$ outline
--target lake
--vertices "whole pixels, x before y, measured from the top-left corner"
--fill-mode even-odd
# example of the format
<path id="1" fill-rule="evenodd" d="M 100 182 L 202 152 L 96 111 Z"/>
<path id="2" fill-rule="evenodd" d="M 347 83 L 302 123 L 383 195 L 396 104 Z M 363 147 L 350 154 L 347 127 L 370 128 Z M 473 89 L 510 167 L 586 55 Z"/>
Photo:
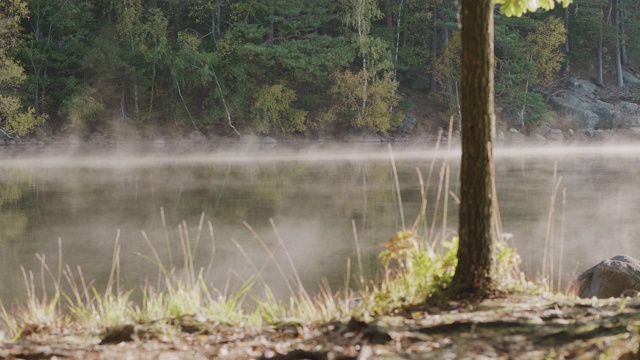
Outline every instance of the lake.
<path id="1" fill-rule="evenodd" d="M 323 147 L 294 150 L 280 148 L 241 147 L 204 153 L 153 151 L 133 155 L 115 150 L 105 154 L 72 151 L 51 153 L 47 148 L 27 153 L 0 147 L 0 298 L 5 304 L 17 301 L 26 294 L 20 266 L 40 277 L 40 253 L 56 277 L 60 242 L 63 262 L 76 272 L 79 266 L 87 282 L 93 278 L 101 290 L 111 270 L 116 237 L 120 246 L 120 269 L 121 289 L 141 288 L 145 281 L 156 283 L 159 269 L 150 259 L 155 251 L 167 266 L 172 262 L 179 270 L 183 262 L 183 246 L 188 242 L 197 267 L 203 267 L 209 281 L 221 289 L 228 281 L 237 284 L 264 267 L 261 276 L 275 291 L 286 290 L 285 282 L 263 246 L 268 247 L 289 279 L 293 276 L 288 258 L 279 243 L 284 243 L 295 268 L 311 292 L 324 277 L 337 289 L 344 281 L 349 257 L 355 274 L 359 247 L 363 269 L 372 278 L 381 269 L 377 257 L 381 244 L 403 226 L 402 213 L 407 226 L 412 226 L 422 204 L 418 168 L 427 184 L 428 229 L 432 238 L 450 238 L 456 234 L 459 150 L 435 151 L 432 145 L 393 148 L 400 186 L 403 212 L 399 207 L 390 152 L 385 144 L 336 149 Z M 640 193 L 637 183 L 640 173 L 640 147 L 587 147 L 496 149 L 497 190 L 503 231 L 514 235 L 511 241 L 523 259 L 522 267 L 532 278 L 541 274 L 543 262 L 557 274 L 562 256 L 563 283 L 606 257 L 622 254 L 640 257 L 637 237 L 640 232 Z M 544 261 L 545 241 L 550 253 Z M 555 191 L 555 207 L 550 206 Z M 141 233 L 146 232 L 150 245 Z"/>

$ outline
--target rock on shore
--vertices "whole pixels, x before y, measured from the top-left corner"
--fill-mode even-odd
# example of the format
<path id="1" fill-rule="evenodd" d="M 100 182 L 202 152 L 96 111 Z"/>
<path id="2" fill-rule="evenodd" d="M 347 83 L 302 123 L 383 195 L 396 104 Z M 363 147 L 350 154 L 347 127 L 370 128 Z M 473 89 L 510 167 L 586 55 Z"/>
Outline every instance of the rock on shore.
<path id="1" fill-rule="evenodd" d="M 603 298 L 616 297 L 633 294 L 640 292 L 640 260 L 626 256 L 616 256 L 605 260 L 585 271 L 578 277 L 578 284 L 579 288 L 578 295 L 583 298 L 588 298 L 592 297 Z"/>

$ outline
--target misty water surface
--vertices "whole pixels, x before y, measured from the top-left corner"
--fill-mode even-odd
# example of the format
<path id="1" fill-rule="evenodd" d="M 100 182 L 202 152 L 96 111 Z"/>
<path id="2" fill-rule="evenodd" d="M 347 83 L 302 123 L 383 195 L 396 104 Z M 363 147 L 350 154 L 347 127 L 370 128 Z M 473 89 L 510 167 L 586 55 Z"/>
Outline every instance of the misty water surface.
<path id="1" fill-rule="evenodd" d="M 143 229 L 166 264 L 172 259 L 178 268 L 183 263 L 178 226 L 185 223 L 197 264 L 206 269 L 215 250 L 209 280 L 222 289 L 229 275 L 236 284 L 255 272 L 252 267 L 261 268 L 269 258 L 255 236 L 259 237 L 273 250 L 278 244 L 276 232 L 280 234 L 307 288 L 313 291 L 324 276 L 337 288 L 343 283 L 349 256 L 356 271 L 355 223 L 365 270 L 372 277 L 380 270 L 376 256 L 381 249 L 379 245 L 402 227 L 389 152 L 386 146 L 372 146 L 366 149 L 312 150 L 286 153 L 276 149 L 249 149 L 202 154 L 129 156 L 121 154 L 105 156 L 22 156 L 0 151 L 0 300 L 11 303 L 25 294 L 20 267 L 39 273 L 40 266 L 35 254 L 43 254 L 55 274 L 58 260 L 58 238 L 62 244 L 63 262 L 75 270 L 79 265 L 86 279 L 95 279 L 100 288 L 109 275 L 115 239 L 120 230 L 122 289 L 139 288 L 146 281 L 157 282 L 158 268 L 139 254 L 153 255 L 141 233 Z M 497 187 L 503 230 L 513 234 L 513 244 L 523 257 L 523 267 L 532 277 L 540 273 L 545 239 L 552 238 L 554 270 L 558 270 L 560 249 L 563 245 L 563 272 L 567 278 L 607 257 L 622 254 L 640 257 L 637 239 L 640 229 L 640 194 L 637 183 L 640 175 L 640 148 L 578 148 L 496 149 Z M 435 216 L 434 236 L 442 236 L 444 194 L 436 202 L 441 174 L 446 180 L 445 161 L 451 165 L 445 237 L 450 238 L 457 231 L 458 153 L 416 148 L 406 149 L 394 148 L 406 223 L 412 224 L 420 208 L 420 186 L 416 170 L 418 166 L 426 180 L 431 172 L 428 193 L 429 225 Z M 281 277 L 270 264 L 262 275 L 276 291 L 286 289 Z M 548 222 L 555 167 L 558 192 L 551 227 Z M 282 248 L 274 252 L 286 272 L 290 269 Z M 199 241 L 196 233 L 203 212 L 205 221 Z M 207 220 L 212 223 L 215 246 L 213 251 Z M 162 208 L 167 222 L 166 234 L 160 216 Z M 235 242 L 242 247 L 252 261 L 245 259 Z M 566 204 L 562 206 L 564 189 Z"/>

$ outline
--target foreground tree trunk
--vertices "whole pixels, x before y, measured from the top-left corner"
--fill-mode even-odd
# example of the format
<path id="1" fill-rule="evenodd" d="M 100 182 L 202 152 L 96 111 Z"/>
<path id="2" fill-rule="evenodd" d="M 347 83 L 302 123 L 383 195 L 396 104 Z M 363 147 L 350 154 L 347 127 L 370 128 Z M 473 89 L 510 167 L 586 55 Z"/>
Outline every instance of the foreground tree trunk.
<path id="1" fill-rule="evenodd" d="M 494 173 L 492 145 L 495 131 L 494 98 L 494 39 L 493 0 L 462 0 L 461 5 L 462 40 L 461 77 L 462 147 L 461 176 L 461 194 L 458 261 L 452 286 L 453 290 L 460 293 L 478 294 L 492 284 L 492 252 L 494 232 L 492 228 L 493 218 L 493 189 Z"/>

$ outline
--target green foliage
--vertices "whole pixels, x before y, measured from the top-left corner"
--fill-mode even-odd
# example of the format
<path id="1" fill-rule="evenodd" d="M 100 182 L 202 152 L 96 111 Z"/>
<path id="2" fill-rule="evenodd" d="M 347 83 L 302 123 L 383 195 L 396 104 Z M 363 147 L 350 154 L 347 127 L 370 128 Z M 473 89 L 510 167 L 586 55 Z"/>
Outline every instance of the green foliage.
<path id="1" fill-rule="evenodd" d="M 292 39 L 275 46 L 264 44 L 248 44 L 243 47 L 242 53 L 251 57 L 254 61 L 269 70 L 265 75 L 271 75 L 273 81 L 283 78 L 305 84 L 311 87 L 327 83 L 334 69 L 346 66 L 353 60 L 355 53 L 353 47 L 342 38 L 335 38 L 327 36 L 310 35 L 302 39 Z"/>
<path id="2" fill-rule="evenodd" d="M 22 108 L 20 100 L 18 98 L 9 96 L 0 96 L 0 119 L 2 119 L 1 126 L 7 131 L 22 136 L 27 134 L 34 130 L 39 125 L 43 125 L 48 116 L 46 114 L 38 116 L 33 108 L 29 108 L 25 112 Z"/>
<path id="3" fill-rule="evenodd" d="M 306 112 L 291 107 L 296 100 L 296 95 L 294 91 L 286 87 L 282 82 L 275 85 L 263 87 L 258 93 L 256 99 L 253 112 L 256 129 L 259 133 L 268 133 L 276 129 L 284 133 L 300 131 L 304 131 L 306 128 L 305 124 Z"/>
<path id="4" fill-rule="evenodd" d="M 0 89 L 9 89 L 14 88 L 22 84 L 26 77 L 23 68 L 15 62 L 5 56 L 3 56 L 0 50 Z"/>
<path id="5" fill-rule="evenodd" d="M 54 122 L 60 105 L 68 96 L 72 96 L 75 88 L 71 83 L 75 83 L 79 79 L 85 78 L 82 71 L 85 67 L 84 56 L 87 51 L 86 45 L 93 34 L 93 2 L 55 0 L 27 0 L 30 12 L 29 22 L 31 33 L 22 50 L 22 62 L 29 65 L 25 68 L 28 76 L 26 86 L 32 106 L 35 110 L 36 115 L 48 114 Z"/>
<path id="6" fill-rule="evenodd" d="M 546 85 L 550 85 L 553 81 L 553 77 L 560 68 L 564 59 L 564 54 L 559 50 L 560 45 L 564 43 L 566 39 L 565 29 L 561 19 L 554 17 L 548 17 L 536 25 L 534 30 L 526 36 L 527 48 L 527 54 L 533 66 L 534 74 L 531 75 L 536 80 L 535 84 Z"/>
<path id="7" fill-rule="evenodd" d="M 377 0 L 341 0 L 338 5 L 341 11 L 341 20 L 348 29 L 354 29 L 358 30 L 353 35 L 355 42 L 359 43 L 361 53 L 365 54 L 367 50 L 366 45 L 368 35 L 371 33 L 372 21 L 382 18 L 383 14 L 378 7 Z"/>
<path id="8" fill-rule="evenodd" d="M 608 12 L 609 0 L 583 0 L 580 4 L 580 12 L 571 12 L 569 18 L 571 30 L 568 34 L 571 46 L 571 50 L 570 55 L 573 61 L 595 60 L 594 55 L 594 51 L 600 38 L 605 42 L 614 40 L 615 34 L 615 28 L 608 18 Z"/>
<path id="9" fill-rule="evenodd" d="M 452 280 L 457 262 L 458 239 L 454 238 L 450 241 L 446 241 L 441 244 L 442 252 L 435 252 L 425 242 L 420 240 L 413 231 L 400 231 L 382 245 L 386 248 L 379 255 L 388 275 L 388 280 L 383 282 L 375 296 L 377 304 L 386 304 L 390 310 L 406 305 L 418 303 L 423 301 L 439 288 L 445 287 Z"/>
<path id="10" fill-rule="evenodd" d="M 339 4 L 341 12 L 341 20 L 345 27 L 345 32 L 350 34 L 350 38 L 355 47 L 362 62 L 362 71 L 374 74 L 392 69 L 393 65 L 391 53 L 391 43 L 380 37 L 372 36 L 371 32 L 372 30 L 373 21 L 382 18 L 383 14 L 379 9 L 375 0 L 342 0 Z"/>
<path id="11" fill-rule="evenodd" d="M 47 117 L 46 115 L 37 115 L 34 109 L 30 108 L 25 110 L 18 95 L 18 90 L 26 78 L 23 68 L 18 63 L 13 56 L 16 48 L 20 43 L 20 20 L 28 14 L 25 2 L 17 0 L 9 0 L 0 5 L 0 41 L 0 127 L 9 132 L 19 135 L 24 135 L 32 131 L 37 126 L 44 123 Z"/>
<path id="12" fill-rule="evenodd" d="M 518 122 L 522 124 L 526 121 L 538 121 L 544 113 L 544 105 L 542 96 L 530 93 L 530 87 L 538 84 L 547 85 L 552 82 L 552 74 L 561 67 L 562 56 L 557 47 L 565 41 L 564 24 L 558 19 L 548 18 L 526 37 L 527 44 L 524 58 L 516 59 L 516 62 L 525 62 L 514 64 L 512 73 L 508 70 L 503 82 L 496 81 L 496 91 L 502 86 L 504 95 L 503 100 L 506 109 L 518 118 Z M 556 2 L 567 8 L 574 0 L 495 0 L 496 4 L 500 5 L 500 10 L 504 15 L 520 17 L 527 12 L 534 12 L 539 9 L 550 10 L 554 8 Z M 495 39 L 502 39 L 497 35 Z"/>
<path id="13" fill-rule="evenodd" d="M 356 73 L 347 70 L 335 74 L 332 92 L 338 104 L 332 109 L 345 117 L 351 119 L 351 125 L 355 127 L 377 131 L 385 131 L 399 124 L 401 120 L 394 117 L 391 111 L 391 107 L 396 106 L 399 98 L 396 91 L 398 84 L 392 81 L 390 72 L 379 78 L 371 75 L 367 72 L 363 71 Z"/>
<path id="14" fill-rule="evenodd" d="M 449 104 L 449 112 L 453 113 L 458 109 L 455 109 L 459 101 L 448 100 L 457 98 L 459 91 L 455 91 L 461 75 L 460 72 L 461 66 L 460 59 L 461 43 L 460 32 L 456 30 L 453 34 L 446 47 L 439 55 L 436 60 L 436 82 L 439 85 L 437 95 L 442 101 Z"/>
<path id="15" fill-rule="evenodd" d="M 556 2 L 561 3 L 563 7 L 567 7 L 574 0 L 496 0 L 495 3 L 500 5 L 500 11 L 507 16 L 514 16 L 519 17 L 528 12 L 534 12 L 539 9 L 549 10 L 554 8 Z"/>
<path id="16" fill-rule="evenodd" d="M 26 3 L 21 0 L 5 0 L 0 5 L 0 25 L 0 53 L 4 56 L 8 55 L 9 52 L 14 50 L 19 45 L 20 41 L 19 32 L 21 29 L 20 23 L 22 19 L 28 15 L 28 9 Z"/>
<path id="17" fill-rule="evenodd" d="M 385 110 L 397 102 L 382 93 L 390 90 L 391 97 L 408 93 L 389 83 L 388 73 L 397 70 L 395 78 L 415 91 L 424 91 L 434 85 L 431 109 L 449 105 L 449 111 L 457 111 L 456 87 L 459 76 L 457 3 L 452 0 L 394 0 L 387 2 L 376 0 L 281 0 L 259 1 L 235 0 L 153 1 L 131 0 L 70 1 L 60 0 L 5 0 L 0 5 L 0 96 L 19 98 L 22 117 L 12 116 L 12 131 L 27 132 L 45 120 L 52 130 L 87 120 L 94 130 L 114 117 L 156 125 L 171 122 L 196 126 L 226 124 L 228 117 L 246 131 L 300 131 L 302 122 L 307 130 L 318 130 L 335 121 L 340 129 L 347 125 L 377 130 L 392 127 L 396 120 Z M 569 9 L 566 24 L 557 18 L 561 11 L 543 13 L 535 9 L 551 9 L 557 4 L 568 5 L 570 0 L 496 0 L 503 14 L 522 17 L 510 22 L 505 16 L 496 14 L 497 98 L 510 117 L 533 122 L 545 112 L 540 96 L 531 91 L 552 85 L 563 60 L 557 45 L 562 43 L 564 25 L 569 25 L 569 58 L 595 65 L 593 53 L 599 39 L 604 40 L 605 62 L 612 56 L 615 39 L 623 40 L 631 66 L 639 53 L 640 6 L 636 2 L 623 1 L 624 37 L 613 24 L 609 0 L 583 0 Z M 263 119 L 252 118 L 262 111 L 254 108 L 257 99 L 265 94 L 265 86 L 283 82 L 298 96 L 289 106 L 306 113 L 304 123 L 296 115 L 267 130 Z M 0 116 L 1 126 L 7 126 L 6 112 L 16 113 L 13 101 L 3 100 L 11 105 Z M 90 100 L 88 109 L 77 108 L 82 99 Z"/>
<path id="18" fill-rule="evenodd" d="M 510 115 L 519 126 L 527 122 L 539 121 L 544 115 L 546 108 L 542 95 L 531 90 L 536 87 L 552 85 L 555 73 L 560 69 L 564 58 L 559 46 L 565 41 L 565 31 L 561 20 L 554 17 L 548 17 L 541 19 L 523 17 L 514 21 L 510 19 L 500 18 L 496 21 L 496 50 L 497 62 L 496 85 L 496 98 L 505 109 L 504 113 Z"/>
<path id="19" fill-rule="evenodd" d="M 540 287 L 531 282 L 526 280 L 524 273 L 520 271 L 519 266 L 521 262 L 521 259 L 518 253 L 504 241 L 496 241 L 494 249 L 494 272 L 497 283 L 496 285 L 498 289 L 509 291 L 516 291 L 534 293 L 539 291 Z"/>
<path id="20" fill-rule="evenodd" d="M 344 118 L 351 119 L 350 124 L 355 127 L 368 129 L 376 131 L 385 131 L 397 124 L 398 120 L 392 117 L 391 108 L 398 104 L 397 86 L 392 77 L 392 70 L 394 66 L 391 54 L 391 44 L 382 37 L 371 36 L 372 25 L 375 20 L 382 18 L 383 14 L 379 9 L 376 1 L 370 0 L 342 0 L 338 5 L 341 12 L 340 17 L 346 32 L 351 33 L 351 39 L 358 53 L 358 62 L 359 71 L 344 70 L 335 72 L 333 76 L 333 87 L 331 91 L 337 104 L 333 106 L 331 113 Z"/>
<path id="21" fill-rule="evenodd" d="M 60 116 L 63 117 L 70 126 L 75 129 L 83 129 L 94 124 L 102 112 L 105 108 L 104 105 L 95 98 L 95 89 L 87 87 L 82 87 L 73 95 L 65 99 L 61 105 Z"/>

